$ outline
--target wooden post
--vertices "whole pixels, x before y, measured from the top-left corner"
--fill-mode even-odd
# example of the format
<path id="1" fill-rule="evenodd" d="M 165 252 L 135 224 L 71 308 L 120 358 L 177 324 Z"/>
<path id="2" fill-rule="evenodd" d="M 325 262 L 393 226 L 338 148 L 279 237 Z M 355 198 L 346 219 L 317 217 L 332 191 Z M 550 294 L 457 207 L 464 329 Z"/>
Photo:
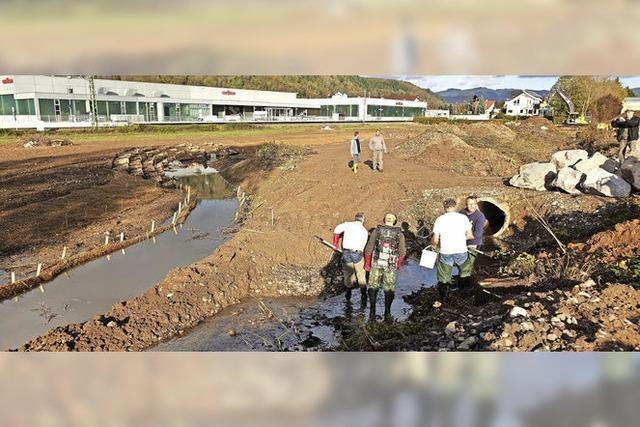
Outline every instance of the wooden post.
<path id="1" fill-rule="evenodd" d="M 12 284 L 15 283 L 16 279 L 15 272 L 11 272 L 11 282 Z"/>
<path id="2" fill-rule="evenodd" d="M 172 224 L 175 225 L 177 217 L 177 212 L 174 212 L 173 218 L 172 220 Z"/>
<path id="3" fill-rule="evenodd" d="M 187 203 L 191 202 L 190 201 L 191 188 L 189 185 L 187 188 Z"/>
<path id="4" fill-rule="evenodd" d="M 68 247 L 64 246 L 62 251 L 61 260 L 64 260 L 66 256 L 67 248 Z"/>
<path id="5" fill-rule="evenodd" d="M 151 223 L 151 232 L 152 234 L 155 230 L 155 220 L 152 220 Z"/>
<path id="6" fill-rule="evenodd" d="M 179 202 L 178 207 L 177 213 L 180 214 L 182 209 L 182 202 Z"/>
<path id="7" fill-rule="evenodd" d="M 108 232 L 105 232 L 105 245 L 108 245 L 109 243 L 110 232 L 106 231 Z"/>
<path id="8" fill-rule="evenodd" d="M 40 263 L 39 262 L 37 266 L 36 277 L 39 277 L 42 269 L 42 264 Z"/>

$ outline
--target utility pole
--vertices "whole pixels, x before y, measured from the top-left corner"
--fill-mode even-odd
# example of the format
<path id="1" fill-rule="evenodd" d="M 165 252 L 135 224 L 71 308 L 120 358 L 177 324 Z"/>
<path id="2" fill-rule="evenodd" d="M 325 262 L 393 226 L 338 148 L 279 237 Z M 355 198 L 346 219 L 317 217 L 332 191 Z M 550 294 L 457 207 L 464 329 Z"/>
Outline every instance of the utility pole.
<path id="1" fill-rule="evenodd" d="M 365 89 L 364 93 L 363 110 L 362 122 L 363 124 L 366 122 L 367 106 L 366 104 L 367 100 L 367 90 Z"/>
<path id="2" fill-rule="evenodd" d="M 92 127 L 97 129 L 98 125 L 98 116 L 96 96 L 95 89 L 94 76 L 90 75 L 87 77 L 89 85 L 89 95 L 90 113 L 91 117 Z"/>

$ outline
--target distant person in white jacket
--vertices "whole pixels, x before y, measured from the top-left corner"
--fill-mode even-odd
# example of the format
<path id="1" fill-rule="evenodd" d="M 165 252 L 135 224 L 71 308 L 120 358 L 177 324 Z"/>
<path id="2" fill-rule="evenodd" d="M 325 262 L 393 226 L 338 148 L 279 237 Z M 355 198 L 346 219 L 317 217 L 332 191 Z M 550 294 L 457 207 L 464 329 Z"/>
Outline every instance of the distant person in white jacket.
<path id="1" fill-rule="evenodd" d="M 379 130 L 377 130 L 374 135 L 369 142 L 369 148 L 371 149 L 373 157 L 373 164 L 372 166 L 373 170 L 378 170 L 383 173 L 383 154 L 387 154 L 387 150 L 385 142 Z"/>
<path id="2" fill-rule="evenodd" d="M 350 153 L 352 157 L 352 171 L 357 174 L 360 159 L 361 149 L 360 141 L 359 136 L 359 132 L 355 130 L 350 146 Z"/>

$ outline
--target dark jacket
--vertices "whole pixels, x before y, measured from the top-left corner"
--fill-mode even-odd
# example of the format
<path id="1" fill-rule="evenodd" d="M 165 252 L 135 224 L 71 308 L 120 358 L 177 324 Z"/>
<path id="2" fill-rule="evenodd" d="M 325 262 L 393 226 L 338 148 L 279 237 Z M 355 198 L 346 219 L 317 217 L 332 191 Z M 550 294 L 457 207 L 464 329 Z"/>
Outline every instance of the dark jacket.
<path id="1" fill-rule="evenodd" d="M 612 121 L 611 126 L 618 129 L 622 129 L 627 128 L 627 141 L 634 141 L 639 139 L 639 135 L 640 117 L 633 116 L 631 119 L 627 119 L 623 121 L 619 121 L 618 119 Z"/>

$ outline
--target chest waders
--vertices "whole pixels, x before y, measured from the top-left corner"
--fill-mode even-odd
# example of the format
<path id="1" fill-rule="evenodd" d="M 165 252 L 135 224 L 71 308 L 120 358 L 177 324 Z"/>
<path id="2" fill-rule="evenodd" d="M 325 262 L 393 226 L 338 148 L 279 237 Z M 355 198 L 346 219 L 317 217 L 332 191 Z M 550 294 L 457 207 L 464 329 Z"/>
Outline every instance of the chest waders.
<path id="1" fill-rule="evenodd" d="M 376 303 L 378 291 L 382 281 L 384 295 L 384 303 L 385 307 L 384 314 L 385 320 L 391 320 L 391 305 L 393 301 L 395 293 L 397 263 L 399 258 L 400 238 L 401 229 L 397 227 L 384 225 L 379 225 L 377 228 L 376 242 L 374 242 L 374 248 L 372 260 L 372 269 L 370 275 L 370 287 L 369 291 L 370 307 L 370 320 L 373 321 L 376 315 Z"/>

